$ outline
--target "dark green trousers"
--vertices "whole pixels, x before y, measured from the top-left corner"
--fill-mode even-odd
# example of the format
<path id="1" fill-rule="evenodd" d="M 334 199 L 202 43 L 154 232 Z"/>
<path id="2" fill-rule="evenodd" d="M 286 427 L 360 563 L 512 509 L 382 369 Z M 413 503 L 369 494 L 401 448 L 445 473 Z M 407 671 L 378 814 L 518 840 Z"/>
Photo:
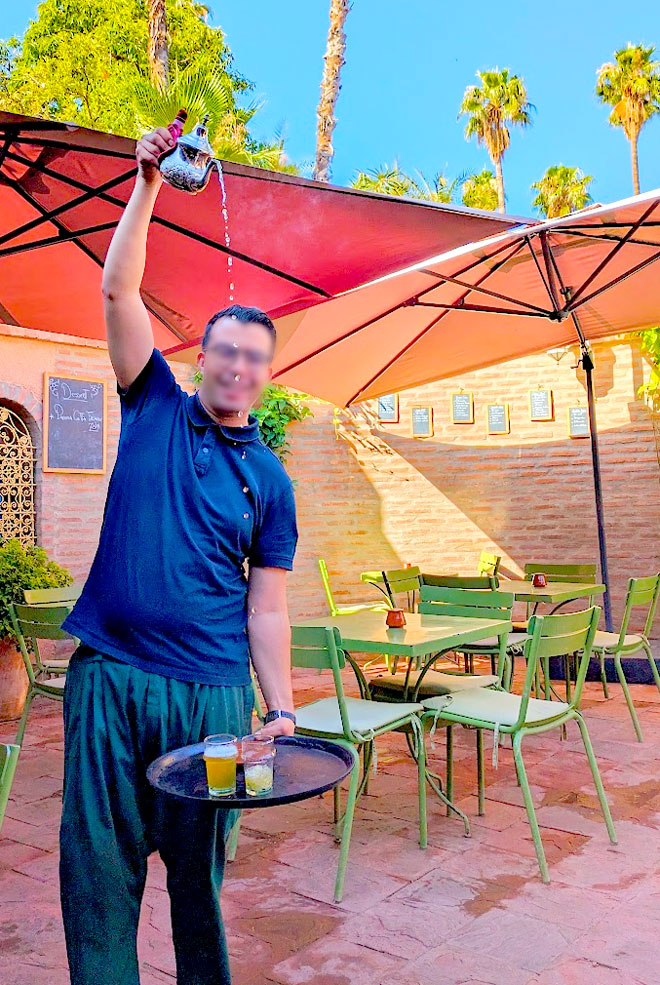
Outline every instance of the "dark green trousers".
<path id="1" fill-rule="evenodd" d="M 231 812 L 166 796 L 154 790 L 146 780 L 146 768 L 155 758 L 168 750 L 200 741 L 207 733 L 228 732 L 241 736 L 251 731 L 252 687 L 226 687 L 187 683 L 142 671 L 84 648 L 73 656 L 67 676 L 64 705 L 65 757 L 60 872 L 62 909 L 72 985 L 139 985 L 136 937 L 149 853 L 158 851 L 166 866 L 178 985 L 230 985 L 227 951 L 218 897 L 224 869 L 226 835 L 233 819 Z"/>

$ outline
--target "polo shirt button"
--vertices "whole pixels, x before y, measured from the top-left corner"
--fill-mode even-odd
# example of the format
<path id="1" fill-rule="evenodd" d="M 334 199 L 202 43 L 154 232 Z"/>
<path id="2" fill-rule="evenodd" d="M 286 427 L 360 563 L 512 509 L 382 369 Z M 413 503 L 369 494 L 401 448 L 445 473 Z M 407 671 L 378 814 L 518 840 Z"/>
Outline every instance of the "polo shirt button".
<path id="1" fill-rule="evenodd" d="M 244 486 L 242 491 L 245 493 L 248 493 L 249 491 L 249 487 L 245 486 Z"/>
<path id="2" fill-rule="evenodd" d="M 209 453 L 209 449 L 208 447 L 204 447 L 202 450 L 204 454 L 208 454 Z"/>
<path id="3" fill-rule="evenodd" d="M 243 516 L 244 519 L 249 519 L 249 513 L 244 513 Z"/>

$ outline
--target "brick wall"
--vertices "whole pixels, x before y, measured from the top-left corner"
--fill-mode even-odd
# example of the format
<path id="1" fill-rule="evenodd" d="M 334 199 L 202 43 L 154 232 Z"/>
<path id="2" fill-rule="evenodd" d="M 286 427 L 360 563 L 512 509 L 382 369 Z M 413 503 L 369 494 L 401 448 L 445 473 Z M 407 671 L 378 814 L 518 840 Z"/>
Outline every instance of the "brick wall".
<path id="1" fill-rule="evenodd" d="M 296 481 L 301 538 L 296 567 L 291 579 L 291 607 L 294 617 L 325 611 L 315 559 L 326 557 L 339 599 L 370 599 L 375 592 L 358 581 L 362 569 L 390 567 L 407 560 L 434 571 L 473 573 L 481 549 L 502 553 L 504 570 L 518 573 L 526 560 L 597 561 L 597 547 L 589 441 L 567 438 L 566 408 L 586 399 L 582 378 L 573 368 L 575 355 L 570 353 L 558 364 L 543 354 L 400 394 L 400 424 L 378 425 L 371 407 L 336 413 L 322 401 L 310 401 L 315 417 L 293 427 L 289 471 Z M 660 569 L 660 474 L 648 412 L 635 395 L 646 371 L 636 341 L 621 339 L 595 346 L 597 402 L 608 544 L 616 617 L 628 577 Z M 84 577 L 95 551 L 107 484 L 116 453 L 120 411 L 107 351 L 102 344 L 56 341 L 40 333 L 5 327 L 0 333 L 0 399 L 4 386 L 23 393 L 39 433 L 44 371 L 90 375 L 108 380 L 108 471 L 105 477 L 38 472 L 40 543 L 78 579 Z M 528 391 L 540 384 L 554 389 L 555 421 L 544 423 L 529 422 Z M 460 385 L 475 394 L 475 424 L 451 425 L 448 395 Z M 495 438 L 486 436 L 485 404 L 500 401 L 510 402 L 511 434 Z M 418 403 L 434 407 L 434 437 L 414 440 L 410 435 L 410 407 Z M 191 367 L 173 364 L 180 383 L 189 384 Z"/>

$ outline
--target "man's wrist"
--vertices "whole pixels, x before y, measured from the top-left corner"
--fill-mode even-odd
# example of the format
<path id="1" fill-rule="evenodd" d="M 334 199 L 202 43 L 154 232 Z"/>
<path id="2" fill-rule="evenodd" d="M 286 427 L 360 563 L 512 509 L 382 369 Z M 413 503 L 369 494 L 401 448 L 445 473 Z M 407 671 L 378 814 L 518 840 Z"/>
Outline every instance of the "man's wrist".
<path id="1" fill-rule="evenodd" d="M 271 709 L 266 714 L 264 720 L 264 724 L 268 724 L 271 722 L 281 718 L 284 718 L 289 720 L 296 724 L 296 717 L 293 712 L 281 709 Z"/>

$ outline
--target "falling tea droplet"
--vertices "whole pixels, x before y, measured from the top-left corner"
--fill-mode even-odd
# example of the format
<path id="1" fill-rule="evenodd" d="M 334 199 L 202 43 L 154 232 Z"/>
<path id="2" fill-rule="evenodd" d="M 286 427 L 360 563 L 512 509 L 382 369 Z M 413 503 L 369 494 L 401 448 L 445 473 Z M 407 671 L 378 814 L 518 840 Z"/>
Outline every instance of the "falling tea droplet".
<path id="1" fill-rule="evenodd" d="M 240 374 L 236 374 L 233 379 L 237 382 L 239 382 L 241 378 Z"/>

